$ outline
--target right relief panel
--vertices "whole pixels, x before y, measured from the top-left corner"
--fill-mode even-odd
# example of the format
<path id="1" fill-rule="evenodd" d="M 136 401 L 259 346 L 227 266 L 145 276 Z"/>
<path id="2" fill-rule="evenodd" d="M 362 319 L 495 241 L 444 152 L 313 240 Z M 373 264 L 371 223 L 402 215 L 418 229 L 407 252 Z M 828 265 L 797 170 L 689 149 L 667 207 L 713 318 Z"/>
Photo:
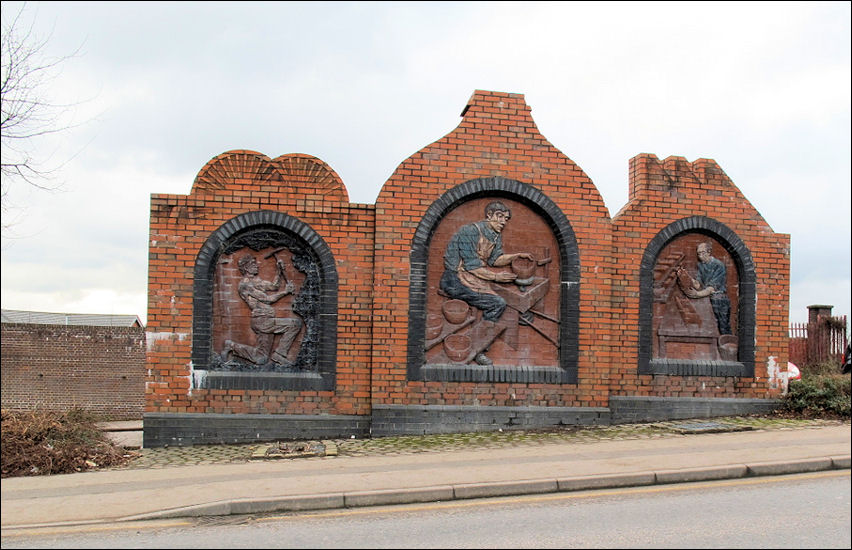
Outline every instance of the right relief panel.
<path id="1" fill-rule="evenodd" d="M 728 227 L 710 218 L 696 216 L 675 221 L 661 230 L 649 243 L 644 252 L 640 268 L 639 373 L 650 374 L 749 377 L 754 375 L 755 295 L 755 269 L 750 251 L 741 238 Z"/>
<path id="2" fill-rule="evenodd" d="M 736 266 L 730 255 L 718 241 L 707 235 L 698 233 L 688 233 L 675 238 L 661 250 L 653 270 L 653 304 L 652 357 L 656 359 L 670 359 L 716 361 L 738 361 L 738 324 L 739 278 Z"/>

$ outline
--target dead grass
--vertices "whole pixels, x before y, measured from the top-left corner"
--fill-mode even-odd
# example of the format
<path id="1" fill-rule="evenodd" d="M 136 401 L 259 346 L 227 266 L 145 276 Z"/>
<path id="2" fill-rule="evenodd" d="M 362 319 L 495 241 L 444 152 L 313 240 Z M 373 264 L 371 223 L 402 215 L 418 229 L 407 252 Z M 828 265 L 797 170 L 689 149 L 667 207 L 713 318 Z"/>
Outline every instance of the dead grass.
<path id="1" fill-rule="evenodd" d="M 81 410 L 72 410 L 67 412 L 39 411 L 14 411 L 0 410 L 2 429 L 2 478 L 79 472 L 123 464 L 131 459 L 134 455 L 117 446 L 97 427 L 94 415 Z"/>

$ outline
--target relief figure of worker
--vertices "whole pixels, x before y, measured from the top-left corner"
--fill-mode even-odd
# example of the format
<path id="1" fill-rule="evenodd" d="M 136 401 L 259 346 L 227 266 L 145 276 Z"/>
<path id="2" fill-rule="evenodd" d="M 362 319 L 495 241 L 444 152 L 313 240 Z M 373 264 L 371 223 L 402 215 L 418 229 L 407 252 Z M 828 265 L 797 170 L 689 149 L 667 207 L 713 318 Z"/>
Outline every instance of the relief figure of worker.
<path id="1" fill-rule="evenodd" d="M 511 217 L 511 210 L 500 201 L 492 201 L 485 208 L 485 219 L 464 225 L 451 237 L 444 255 L 444 271 L 439 283 L 440 289 L 453 299 L 460 299 L 483 312 L 482 319 L 483 323 L 492 325 L 498 321 L 507 307 L 506 301 L 492 290 L 490 286 L 491 282 L 502 283 L 511 283 L 517 276 L 513 273 L 490 268 L 508 266 L 516 258 L 520 257 L 534 260 L 532 254 L 526 252 L 513 254 L 504 253 L 501 233 Z M 476 355 L 474 359 L 479 365 L 491 365 L 492 361 L 483 352 Z"/>
<path id="2" fill-rule="evenodd" d="M 678 267 L 678 280 L 691 280 L 691 284 L 685 287 L 680 285 L 689 298 L 701 298 L 709 295 L 711 307 L 716 318 L 719 335 L 731 334 L 730 318 L 731 306 L 730 300 L 726 292 L 727 272 L 724 262 L 714 257 L 711 252 L 711 243 L 702 241 L 696 248 L 698 260 L 697 271 L 697 279 L 692 279 L 682 267 Z"/>
<path id="3" fill-rule="evenodd" d="M 260 278 L 257 260 L 252 255 L 246 254 L 239 259 L 238 265 L 242 278 L 238 287 L 238 293 L 251 310 L 251 318 L 250 327 L 257 337 L 254 346 L 226 340 L 222 354 L 222 359 L 225 363 L 231 354 L 261 366 L 269 362 L 285 367 L 293 365 L 287 357 L 292 344 L 302 328 L 302 322 L 299 318 L 278 317 L 272 305 L 285 296 L 294 292 L 295 286 L 291 281 L 287 281 L 284 288 L 280 290 L 282 281 L 286 281 L 285 264 L 280 258 L 276 260 L 277 273 L 273 282 Z M 280 335 L 278 343 L 273 349 L 275 338 Z"/>

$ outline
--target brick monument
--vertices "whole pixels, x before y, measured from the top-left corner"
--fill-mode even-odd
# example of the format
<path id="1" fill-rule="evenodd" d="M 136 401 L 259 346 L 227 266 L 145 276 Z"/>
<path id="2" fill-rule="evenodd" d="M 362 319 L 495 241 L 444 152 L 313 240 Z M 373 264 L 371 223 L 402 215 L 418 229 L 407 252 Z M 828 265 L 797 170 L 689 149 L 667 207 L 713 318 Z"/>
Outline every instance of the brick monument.
<path id="1" fill-rule="evenodd" d="M 789 236 L 775 233 L 714 161 L 640 155 L 631 160 L 629 201 L 612 219 L 590 177 L 539 133 L 522 95 L 476 90 L 465 108 L 458 128 L 403 161 L 381 189 L 375 205 L 350 203 L 344 183 L 325 162 L 309 155 L 287 154 L 273 159 L 255 151 L 233 150 L 213 158 L 198 174 L 189 195 L 153 195 L 151 200 L 145 446 L 467 431 L 713 416 L 769 410 L 784 390 L 789 286 Z"/>

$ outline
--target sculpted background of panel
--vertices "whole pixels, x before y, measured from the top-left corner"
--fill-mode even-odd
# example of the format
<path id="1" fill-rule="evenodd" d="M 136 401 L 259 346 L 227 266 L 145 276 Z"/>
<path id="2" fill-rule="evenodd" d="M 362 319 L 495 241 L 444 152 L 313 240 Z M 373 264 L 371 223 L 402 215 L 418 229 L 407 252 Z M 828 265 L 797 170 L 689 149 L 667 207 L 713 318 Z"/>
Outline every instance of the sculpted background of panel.
<path id="1" fill-rule="evenodd" d="M 529 208 L 511 199 L 486 197 L 465 202 L 448 213 L 435 229 L 429 247 L 426 307 L 427 313 L 425 343 L 427 364 L 467 363 L 483 365 L 522 366 L 556 366 L 559 358 L 559 258 L 556 239 L 546 222 Z M 495 201 L 501 205 L 494 211 Z M 488 205 L 493 209 L 486 213 Z"/>

